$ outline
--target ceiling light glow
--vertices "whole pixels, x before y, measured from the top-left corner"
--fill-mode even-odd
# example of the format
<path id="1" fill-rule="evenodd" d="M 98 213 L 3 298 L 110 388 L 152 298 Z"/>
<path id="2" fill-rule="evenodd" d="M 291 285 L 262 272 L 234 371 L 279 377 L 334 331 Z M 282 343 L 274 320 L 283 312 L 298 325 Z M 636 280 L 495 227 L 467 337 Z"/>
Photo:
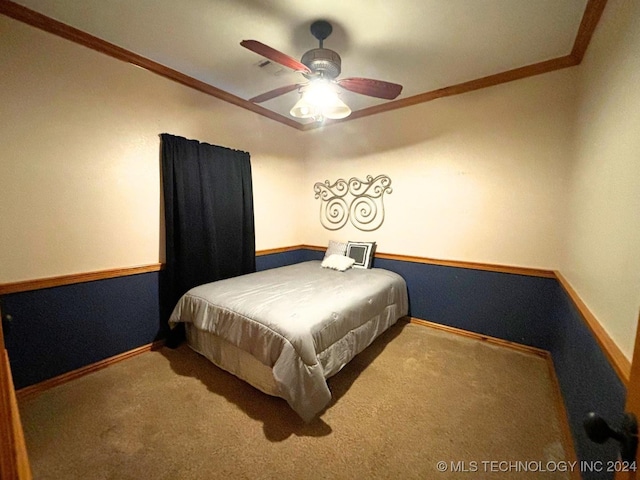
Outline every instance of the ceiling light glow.
<path id="1" fill-rule="evenodd" d="M 350 115 L 351 110 L 340 98 L 333 84 L 324 80 L 317 80 L 312 82 L 308 85 L 300 89 L 302 96 L 290 111 L 291 115 L 297 118 L 312 118 L 316 120 L 322 120 L 323 118 L 336 119 L 341 119 Z"/>

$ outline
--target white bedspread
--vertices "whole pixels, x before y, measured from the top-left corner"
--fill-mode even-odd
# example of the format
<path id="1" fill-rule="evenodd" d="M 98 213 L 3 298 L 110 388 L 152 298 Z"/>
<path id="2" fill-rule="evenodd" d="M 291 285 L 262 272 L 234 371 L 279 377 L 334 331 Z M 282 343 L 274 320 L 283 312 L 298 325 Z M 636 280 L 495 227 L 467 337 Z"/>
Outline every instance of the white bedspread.
<path id="1" fill-rule="evenodd" d="M 185 294 L 177 304 L 170 318 L 170 324 L 189 322 L 198 328 L 215 334 L 251 354 L 262 363 L 271 368 L 281 395 L 305 421 L 311 421 L 329 402 L 332 397 L 325 379 L 335 373 L 367 346 L 383 331 L 409 312 L 406 283 L 398 274 L 382 269 L 351 269 L 344 272 L 321 268 L 319 261 L 312 261 L 241 276 L 195 287 Z M 326 359 L 326 352 L 331 352 L 331 359 Z"/>

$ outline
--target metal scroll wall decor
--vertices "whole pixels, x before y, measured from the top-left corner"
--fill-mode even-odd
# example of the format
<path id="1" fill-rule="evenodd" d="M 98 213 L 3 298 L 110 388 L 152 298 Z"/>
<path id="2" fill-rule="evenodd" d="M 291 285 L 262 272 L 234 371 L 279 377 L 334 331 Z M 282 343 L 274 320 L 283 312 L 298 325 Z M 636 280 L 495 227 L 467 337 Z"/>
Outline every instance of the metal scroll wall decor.
<path id="1" fill-rule="evenodd" d="M 366 181 L 353 177 L 347 181 L 343 179 L 339 179 L 332 184 L 327 180 L 323 183 L 318 181 L 314 186 L 315 198 L 321 200 L 320 215 L 321 224 L 328 230 L 337 230 L 343 227 L 349 221 L 358 229 L 362 231 L 372 231 L 378 229 L 383 223 L 385 214 L 384 210 L 383 197 L 385 193 L 392 194 L 391 179 L 385 175 L 379 175 L 375 178 L 368 174 Z"/>

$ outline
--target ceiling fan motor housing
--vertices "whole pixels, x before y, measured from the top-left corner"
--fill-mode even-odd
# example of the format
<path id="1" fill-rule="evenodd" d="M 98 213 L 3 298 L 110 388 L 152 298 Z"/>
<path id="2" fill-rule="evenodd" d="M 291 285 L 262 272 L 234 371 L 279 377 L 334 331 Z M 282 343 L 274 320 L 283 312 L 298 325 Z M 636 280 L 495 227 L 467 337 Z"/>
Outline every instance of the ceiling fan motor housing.
<path id="1" fill-rule="evenodd" d="M 336 78 L 341 72 L 341 58 L 337 53 L 329 49 L 322 48 L 318 48 L 307 51 L 302 57 L 301 62 L 308 67 L 315 73 L 319 73 L 321 76 L 328 77 L 332 79 Z"/>

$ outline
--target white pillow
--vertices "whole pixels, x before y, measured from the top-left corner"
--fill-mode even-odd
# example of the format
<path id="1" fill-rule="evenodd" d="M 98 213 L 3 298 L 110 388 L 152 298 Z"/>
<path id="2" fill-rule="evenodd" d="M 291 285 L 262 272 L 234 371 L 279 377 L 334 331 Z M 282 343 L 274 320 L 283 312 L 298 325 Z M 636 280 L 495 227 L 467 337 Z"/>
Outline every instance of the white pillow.
<path id="1" fill-rule="evenodd" d="M 353 258 L 342 255 L 337 254 L 333 254 L 324 259 L 321 264 L 321 267 L 326 268 L 332 269 L 340 271 L 345 271 L 353 266 L 355 262 Z"/>
<path id="2" fill-rule="evenodd" d="M 329 244 L 324 257 L 325 259 L 334 254 L 341 255 L 346 255 L 347 243 L 345 242 L 341 242 L 330 240 Z"/>

